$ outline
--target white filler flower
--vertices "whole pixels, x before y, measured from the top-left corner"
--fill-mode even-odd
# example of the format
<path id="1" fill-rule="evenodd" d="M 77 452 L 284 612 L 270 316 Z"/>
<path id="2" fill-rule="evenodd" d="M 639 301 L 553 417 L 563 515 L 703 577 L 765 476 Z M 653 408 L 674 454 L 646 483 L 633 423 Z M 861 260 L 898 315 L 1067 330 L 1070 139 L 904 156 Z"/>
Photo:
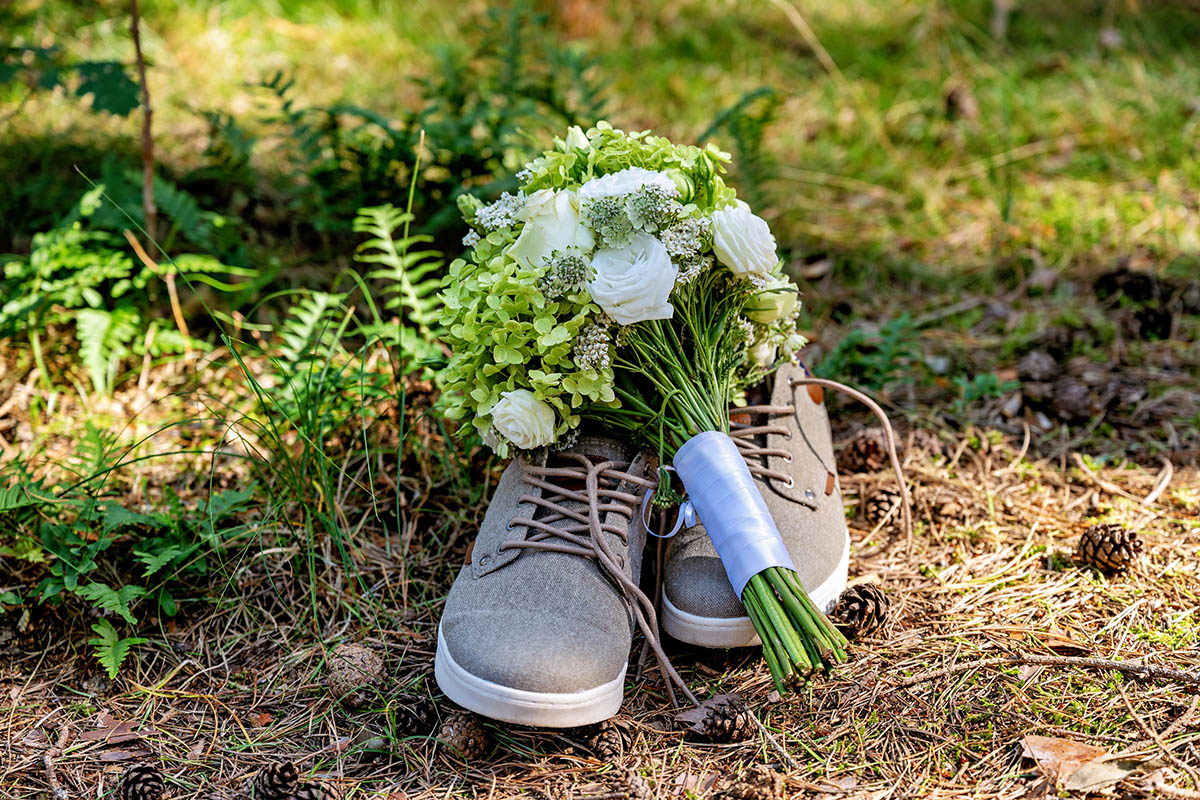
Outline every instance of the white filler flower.
<path id="1" fill-rule="evenodd" d="M 633 167 L 590 180 L 579 188 L 579 198 L 581 202 L 605 196 L 623 196 L 633 194 L 645 185 L 656 185 L 673 197 L 678 196 L 678 189 L 672 179 L 665 173 Z"/>
<path id="2" fill-rule="evenodd" d="M 565 190 L 557 191 L 542 189 L 529 196 L 517 217 L 526 223 L 519 236 L 507 253 L 514 261 L 529 269 L 542 268 L 555 251 L 566 251 L 572 248 L 585 252 L 590 251 L 595 244 L 593 233 L 580 223 L 579 201 L 574 192 Z"/>
<path id="3" fill-rule="evenodd" d="M 673 308 L 668 300 L 678 274 L 678 267 L 672 262 L 666 249 L 660 241 L 649 234 L 636 233 L 627 247 L 599 249 L 591 260 L 596 277 L 587 285 L 593 300 L 610 316 L 620 324 L 627 325 L 643 320 L 668 319 L 673 316 Z"/>
<path id="4" fill-rule="evenodd" d="M 553 409 L 528 390 L 520 389 L 502 393 L 500 400 L 492 408 L 492 428 L 517 447 L 526 450 L 550 444 L 554 438 L 555 418 Z"/>
<path id="5" fill-rule="evenodd" d="M 719 261 L 736 274 L 744 276 L 754 274 L 766 276 L 772 272 L 778 261 L 775 240 L 765 220 L 752 213 L 745 203 L 738 201 L 737 205 L 716 211 L 712 213 L 713 249 Z"/>

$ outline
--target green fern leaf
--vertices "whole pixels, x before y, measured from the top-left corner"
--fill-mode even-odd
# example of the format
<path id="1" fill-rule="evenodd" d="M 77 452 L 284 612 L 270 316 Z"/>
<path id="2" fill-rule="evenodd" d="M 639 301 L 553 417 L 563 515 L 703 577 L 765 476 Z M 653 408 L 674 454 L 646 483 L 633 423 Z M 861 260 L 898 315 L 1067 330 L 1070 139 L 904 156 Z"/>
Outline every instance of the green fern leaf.
<path id="1" fill-rule="evenodd" d="M 118 614 L 130 624 L 136 624 L 136 620 L 129 607 L 131 601 L 146 594 L 146 590 L 140 586 L 126 585 L 115 591 L 110 587 L 104 584 L 93 582 L 75 589 L 75 593 L 89 601 L 96 607 Z"/>
<path id="2" fill-rule="evenodd" d="M 401 226 L 406 227 L 413 221 L 413 215 L 389 205 L 361 208 L 353 224 L 354 230 L 372 236 L 357 248 L 355 259 L 363 263 L 378 264 L 382 267 L 367 274 L 369 278 L 386 282 L 386 307 L 400 310 L 403 316 L 413 324 L 421 338 L 427 340 L 434 338 L 439 303 L 436 296 L 441 282 L 434 276 L 442 267 L 441 254 L 431 250 L 413 250 L 415 246 L 431 242 L 432 238 L 425 235 L 405 235 L 398 239 L 394 235 Z"/>
<path id="3" fill-rule="evenodd" d="M 76 317 L 76 334 L 80 344 L 80 355 L 97 391 L 106 394 L 111 393 L 120 362 L 130 354 L 130 345 L 140 331 L 140 314 L 133 308 L 119 308 L 113 311 L 89 308 L 78 310 Z"/>
<path id="4" fill-rule="evenodd" d="M 92 626 L 92 630 L 98 634 L 98 638 L 92 638 L 88 640 L 88 644 L 94 646 L 94 654 L 106 671 L 110 679 L 115 679 L 123 663 L 133 646 L 146 643 L 148 639 L 137 637 L 120 638 L 116 630 L 108 620 L 103 620 Z"/>

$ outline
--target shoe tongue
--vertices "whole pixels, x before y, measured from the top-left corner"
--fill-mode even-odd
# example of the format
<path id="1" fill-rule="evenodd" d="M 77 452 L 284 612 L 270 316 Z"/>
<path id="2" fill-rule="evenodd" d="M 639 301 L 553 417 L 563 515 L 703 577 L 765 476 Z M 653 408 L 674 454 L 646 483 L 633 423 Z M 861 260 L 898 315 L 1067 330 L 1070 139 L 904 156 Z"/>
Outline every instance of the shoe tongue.
<path id="1" fill-rule="evenodd" d="M 630 462 L 633 458 L 634 450 L 630 445 L 608 437 L 596 436 L 581 436 L 577 442 L 570 448 L 569 452 L 578 453 L 587 457 L 594 463 L 605 461 Z"/>

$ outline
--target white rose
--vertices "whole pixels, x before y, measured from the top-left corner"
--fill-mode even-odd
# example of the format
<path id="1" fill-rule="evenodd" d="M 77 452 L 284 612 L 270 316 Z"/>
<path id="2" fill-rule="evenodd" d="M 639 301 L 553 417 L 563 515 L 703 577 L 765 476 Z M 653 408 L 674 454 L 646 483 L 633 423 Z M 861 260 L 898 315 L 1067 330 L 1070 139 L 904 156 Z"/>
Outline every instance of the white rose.
<path id="1" fill-rule="evenodd" d="M 526 450 L 549 444 L 554 440 L 555 416 L 553 409 L 528 390 L 520 389 L 502 393 L 500 400 L 492 408 L 492 428 L 517 447 Z"/>
<path id="2" fill-rule="evenodd" d="M 797 304 L 798 288 L 787 278 L 775 278 L 770 281 L 763 290 L 751 297 L 745 309 L 745 316 L 752 321 L 761 324 L 768 325 L 793 313 Z"/>
<path id="3" fill-rule="evenodd" d="M 622 196 L 635 193 L 644 185 L 656 185 L 672 195 L 678 195 L 678 188 L 670 176 L 665 173 L 633 167 L 590 180 L 582 185 L 579 190 L 579 200 L 584 201 L 605 196 Z"/>
<path id="4" fill-rule="evenodd" d="M 646 233 L 636 233 L 627 247 L 599 249 L 594 255 L 591 263 L 596 275 L 588 285 L 592 299 L 610 316 L 620 324 L 626 325 L 645 320 L 670 319 L 674 313 L 669 298 L 678 274 L 678 267 L 672 262 L 666 249 L 658 239 Z"/>
<path id="5" fill-rule="evenodd" d="M 752 213 L 746 204 L 740 201 L 736 206 L 715 211 L 712 215 L 713 249 L 718 260 L 737 275 L 756 274 L 767 276 L 773 271 L 778 261 L 775 240 L 765 220 Z"/>
<path id="6" fill-rule="evenodd" d="M 524 267 L 531 269 L 542 267 L 555 251 L 565 251 L 569 248 L 576 248 L 585 252 L 591 250 L 595 243 L 592 233 L 580 223 L 578 199 L 574 192 L 565 190 L 557 191 L 542 189 L 529 196 L 516 218 L 525 223 L 521 233 L 508 252 L 513 259 Z"/>

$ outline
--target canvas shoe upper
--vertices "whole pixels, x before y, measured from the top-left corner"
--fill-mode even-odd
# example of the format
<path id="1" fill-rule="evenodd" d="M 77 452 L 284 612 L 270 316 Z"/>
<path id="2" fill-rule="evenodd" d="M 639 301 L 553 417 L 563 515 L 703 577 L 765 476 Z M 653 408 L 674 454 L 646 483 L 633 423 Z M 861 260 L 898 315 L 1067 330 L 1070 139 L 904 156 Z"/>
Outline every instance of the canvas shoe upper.
<path id="1" fill-rule="evenodd" d="M 793 384 L 794 380 L 808 375 L 802 366 L 784 365 L 777 372 L 768 405 L 731 410 L 732 437 L 737 442 L 774 519 L 799 576 L 815 605 L 825 611 L 845 588 L 848 570 L 849 538 L 835 464 L 830 428 L 821 387 Z M 664 573 L 662 627 L 675 638 L 693 644 L 712 647 L 739 647 L 758 643 L 758 637 L 702 524 L 697 524 L 668 540 Z"/>
<path id="2" fill-rule="evenodd" d="M 620 706 L 634 627 L 640 625 L 659 653 L 654 604 L 637 588 L 646 533 L 636 509 L 643 495 L 652 484 L 642 457 L 615 440 L 585 437 L 569 451 L 529 460 L 514 459 L 503 473 L 469 558 L 449 592 L 438 631 L 435 677 L 443 692 L 456 703 L 491 718 L 541 727 L 564 727 L 590 724 L 613 716 Z"/>

